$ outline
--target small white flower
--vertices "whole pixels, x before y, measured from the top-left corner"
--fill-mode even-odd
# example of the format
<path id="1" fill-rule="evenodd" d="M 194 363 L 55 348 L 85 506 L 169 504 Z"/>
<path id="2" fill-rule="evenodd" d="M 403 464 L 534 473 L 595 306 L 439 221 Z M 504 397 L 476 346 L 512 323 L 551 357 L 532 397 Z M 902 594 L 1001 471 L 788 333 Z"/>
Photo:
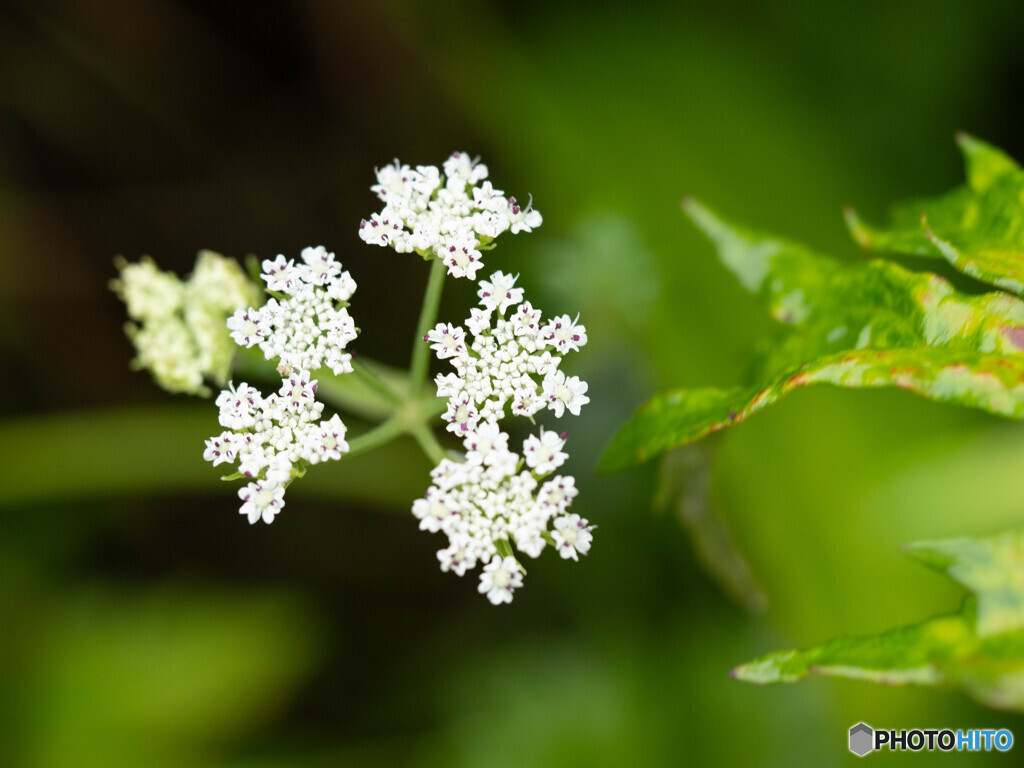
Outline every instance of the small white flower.
<path id="1" fill-rule="evenodd" d="M 430 472 L 431 476 L 435 485 L 439 488 L 446 491 L 453 489 L 456 486 L 464 483 L 466 478 L 465 465 L 445 458 Z"/>
<path id="2" fill-rule="evenodd" d="M 523 454 L 527 465 L 537 473 L 543 475 L 549 474 L 562 465 L 568 459 L 568 454 L 562 451 L 566 440 L 553 431 L 542 429 L 539 438 L 531 435 L 524 441 Z"/>
<path id="3" fill-rule="evenodd" d="M 327 349 L 324 359 L 324 365 L 330 369 L 336 375 L 340 375 L 353 372 L 352 362 L 352 355 L 341 351 L 337 346 L 332 346 Z"/>
<path id="4" fill-rule="evenodd" d="M 337 413 L 328 420 L 320 423 L 318 427 L 310 432 L 309 443 L 309 462 L 315 464 L 323 461 L 341 459 L 343 454 L 349 452 L 349 446 L 345 439 L 347 428 Z"/>
<path id="5" fill-rule="evenodd" d="M 561 354 L 571 351 L 577 351 L 586 344 L 587 338 L 585 326 L 578 324 L 578 320 L 573 320 L 567 315 L 552 319 L 542 330 L 542 337 Z"/>
<path id="6" fill-rule="evenodd" d="M 297 371 L 284 380 L 279 392 L 281 406 L 288 410 L 301 412 L 304 407 L 312 405 L 315 401 L 315 395 L 317 387 L 317 382 L 311 379 L 308 371 Z"/>
<path id="7" fill-rule="evenodd" d="M 429 488 L 425 498 L 416 500 L 412 508 L 413 515 L 420 520 L 420 529 L 435 533 L 441 530 L 443 524 L 452 518 L 458 516 L 458 507 L 450 498 L 446 496 L 437 488 Z"/>
<path id="8" fill-rule="evenodd" d="M 466 320 L 466 326 L 474 336 L 480 336 L 491 327 L 491 311 L 477 308 L 471 308 L 471 317 Z"/>
<path id="9" fill-rule="evenodd" d="M 516 313 L 510 318 L 512 325 L 514 335 L 518 337 L 524 336 L 531 337 L 536 337 L 542 314 L 540 310 L 535 310 L 529 302 L 524 302 L 517 309 Z"/>
<path id="10" fill-rule="evenodd" d="M 436 248 L 437 253 L 448 268 L 448 274 L 457 277 L 467 277 L 475 280 L 476 273 L 482 265 L 480 261 L 481 253 L 477 250 L 478 242 L 475 238 L 460 235 L 444 238 Z"/>
<path id="11" fill-rule="evenodd" d="M 231 384 L 227 390 L 222 391 L 215 401 L 215 405 L 220 409 L 219 421 L 222 426 L 236 431 L 249 428 L 255 425 L 257 414 L 263 403 L 262 395 L 254 388 L 243 382 L 236 388 Z"/>
<path id="12" fill-rule="evenodd" d="M 465 186 L 471 186 L 488 177 L 488 170 L 486 166 L 471 159 L 467 153 L 457 151 L 452 153 L 443 165 L 444 173 L 448 180 L 449 189 L 463 190 Z"/>
<path id="13" fill-rule="evenodd" d="M 406 165 L 401 165 L 397 159 L 391 164 L 375 171 L 379 182 L 370 189 L 377 194 L 380 199 L 386 203 L 393 199 L 399 200 L 409 197 L 415 190 L 417 185 L 422 183 L 423 179 L 422 174 Z"/>
<path id="14" fill-rule="evenodd" d="M 250 348 L 265 338 L 267 333 L 262 324 L 263 317 L 258 311 L 246 309 L 238 309 L 227 321 L 227 326 L 231 333 L 231 339 L 240 346 Z"/>
<path id="15" fill-rule="evenodd" d="M 327 345 L 340 349 L 344 349 L 348 343 L 356 339 L 357 335 L 354 320 L 343 306 L 339 309 L 325 308 L 320 314 L 319 330 L 325 335 Z"/>
<path id="16" fill-rule="evenodd" d="M 328 298 L 334 301 L 341 302 L 348 302 L 354 294 L 357 288 L 355 281 L 351 276 L 348 271 L 342 271 L 337 277 L 328 283 L 326 293 Z"/>
<path id="17" fill-rule="evenodd" d="M 460 399 L 453 399 L 449 401 L 448 407 L 442 418 L 449 422 L 446 429 L 456 435 L 464 435 L 474 429 L 479 422 L 480 415 L 473 402 L 468 396 Z"/>
<path id="18" fill-rule="evenodd" d="M 370 220 L 361 220 L 360 225 L 359 236 L 364 242 L 384 247 L 392 245 L 401 232 L 402 228 L 398 218 L 394 212 L 386 208 L 383 213 L 372 213 Z"/>
<path id="19" fill-rule="evenodd" d="M 529 525 L 525 525 L 515 533 L 515 539 L 516 549 L 534 559 L 539 557 L 546 545 L 546 541 L 542 537 L 540 532 L 536 526 Z"/>
<path id="20" fill-rule="evenodd" d="M 553 411 L 556 417 L 561 417 L 566 409 L 573 415 L 579 415 L 581 407 L 591 401 L 586 395 L 588 384 L 582 381 L 576 376 L 568 377 L 561 371 L 554 371 L 546 376 L 543 382 L 543 388 L 544 396 L 547 400 L 549 409 Z"/>
<path id="21" fill-rule="evenodd" d="M 334 254 L 329 252 L 322 246 L 304 248 L 300 255 L 308 269 L 304 273 L 305 280 L 311 284 L 320 286 L 339 277 L 341 272 L 341 264 L 335 261 Z"/>
<path id="22" fill-rule="evenodd" d="M 438 359 L 445 359 L 460 354 L 465 351 L 465 333 L 461 327 L 454 327 L 450 324 L 440 323 L 424 337 L 424 341 L 431 342 L 431 349 L 435 351 Z"/>
<path id="23" fill-rule="evenodd" d="M 464 446 L 467 451 L 466 459 L 469 464 L 476 464 L 493 465 L 500 457 L 508 452 L 508 434 L 502 432 L 496 423 L 486 423 L 479 426 L 465 437 Z"/>
<path id="24" fill-rule="evenodd" d="M 285 258 L 283 255 L 279 255 L 273 260 L 266 259 L 261 263 L 264 271 L 260 276 L 264 281 L 268 290 L 290 292 L 292 288 L 298 285 L 299 279 L 298 272 L 293 261 Z"/>
<path id="25" fill-rule="evenodd" d="M 490 281 L 481 281 L 478 293 L 481 305 L 488 310 L 497 310 L 499 314 L 503 315 L 508 307 L 520 303 L 523 299 L 523 289 L 513 287 L 519 276 L 508 275 L 501 272 L 495 272 L 491 277 Z"/>
<path id="26" fill-rule="evenodd" d="M 579 494 L 575 486 L 575 479 L 570 476 L 557 476 L 551 480 L 543 484 L 538 495 L 538 501 L 543 505 L 557 511 L 562 512 L 569 506 L 574 498 Z"/>
<path id="27" fill-rule="evenodd" d="M 452 571 L 459 577 L 476 566 L 478 559 L 473 539 L 464 534 L 456 534 L 451 537 L 449 547 L 438 551 L 437 555 L 442 572 Z"/>
<path id="28" fill-rule="evenodd" d="M 586 555 L 591 546 L 593 526 L 589 526 L 587 521 L 575 513 L 554 518 L 552 534 L 556 549 L 563 559 L 572 559 L 578 561 L 578 554 Z"/>
<path id="29" fill-rule="evenodd" d="M 292 473 L 293 465 L 286 453 L 282 453 L 274 456 L 269 462 L 265 472 L 265 482 L 270 485 L 279 485 L 283 488 L 292 478 Z"/>
<path id="30" fill-rule="evenodd" d="M 206 440 L 206 449 L 203 455 L 204 460 L 211 462 L 215 466 L 224 463 L 234 463 L 237 457 L 240 445 L 235 432 L 225 431 L 220 435 Z"/>
<path id="31" fill-rule="evenodd" d="M 513 234 L 523 231 L 528 233 L 542 224 L 542 218 L 540 213 L 532 209 L 532 201 L 524 210 L 519 206 L 515 198 L 509 198 L 510 228 Z"/>
<path id="32" fill-rule="evenodd" d="M 508 208 L 508 204 L 506 199 L 502 190 L 495 189 L 490 181 L 485 181 L 479 186 L 473 188 L 472 192 L 474 204 L 478 211 L 489 213 L 498 213 L 507 214 Z"/>
<path id="33" fill-rule="evenodd" d="M 243 503 L 238 513 L 247 516 L 250 524 L 254 524 L 260 520 L 268 524 L 273 522 L 274 518 L 284 506 L 284 489 L 282 485 L 265 481 L 256 481 L 249 484 L 239 490 L 238 494 Z"/>
<path id="34" fill-rule="evenodd" d="M 503 558 L 499 555 L 495 555 L 489 564 L 484 567 L 481 573 L 478 591 L 486 595 L 491 604 L 511 603 L 514 590 L 523 584 L 523 573 L 522 568 L 513 556 Z"/>

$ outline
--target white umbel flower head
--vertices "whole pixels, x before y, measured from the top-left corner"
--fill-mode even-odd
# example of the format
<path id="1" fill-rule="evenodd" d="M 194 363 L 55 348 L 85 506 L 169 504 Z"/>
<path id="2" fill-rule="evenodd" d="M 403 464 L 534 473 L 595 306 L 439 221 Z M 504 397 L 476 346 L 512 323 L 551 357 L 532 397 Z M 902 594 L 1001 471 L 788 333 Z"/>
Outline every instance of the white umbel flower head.
<path id="1" fill-rule="evenodd" d="M 494 604 L 511 601 L 512 589 L 521 585 L 523 572 L 514 559 L 501 554 L 511 544 L 524 555 L 536 559 L 548 543 L 559 541 L 550 525 L 557 518 L 563 517 L 576 494 L 574 478 L 566 476 L 548 476 L 567 456 L 562 450 L 566 441 L 551 431 L 542 431 L 540 436 L 529 436 L 524 443 L 523 454 L 533 457 L 524 462 L 520 455 L 508 450 L 508 435 L 500 430 L 496 423 L 482 425 L 465 437 L 466 462 L 443 459 L 431 473 L 433 483 L 423 498 L 414 502 L 412 510 L 422 530 L 445 534 L 449 545 L 436 553 L 443 570 L 462 575 L 480 563 L 494 564 L 496 557 L 514 583 L 509 590 L 503 576 L 497 576 L 498 592 L 492 592 L 492 581 L 485 591 Z M 580 543 L 572 552 L 584 554 L 589 547 L 589 529 L 572 541 Z M 489 580 L 496 572 L 493 568 L 484 575 Z"/>
<path id="2" fill-rule="evenodd" d="M 456 372 L 435 378 L 439 397 L 448 397 L 449 406 L 443 417 L 449 423 L 448 430 L 463 436 L 482 423 L 494 423 L 505 417 L 508 409 L 515 415 L 532 417 L 546 407 L 560 418 L 566 410 L 577 416 L 588 401 L 586 383 L 575 377 L 567 378 L 558 368 L 564 355 L 585 345 L 587 340 L 585 326 L 564 316 L 542 325 L 541 312 L 523 300 L 523 289 L 514 287 L 517 277 L 497 272 L 488 280 L 480 281 L 479 295 L 481 308 L 472 310 L 465 324 L 468 330 L 449 324 L 440 324 L 425 336 L 439 359 L 448 361 Z M 556 335 L 562 327 L 568 329 L 567 342 Z"/>
<path id="3" fill-rule="evenodd" d="M 245 383 L 227 386 L 217 397 L 220 424 L 230 430 L 206 441 L 205 459 L 216 465 L 224 463 L 237 464 L 238 473 L 252 481 L 238 493 L 243 502 L 240 510 L 252 524 L 260 520 L 270 523 L 284 505 L 284 491 L 310 465 L 341 459 L 349 450 L 346 426 L 337 414 L 321 422 L 324 405 L 316 399 L 317 383 L 310 372 L 325 365 L 337 374 L 351 371 L 351 356 L 343 351 L 358 333 L 346 305 L 356 289 L 355 281 L 324 247 L 304 248 L 298 262 L 281 256 L 263 261 L 262 277 L 269 291 L 277 294 L 262 307 L 239 308 L 226 322 L 231 338 L 244 348 L 258 345 L 268 359 L 279 358 L 277 369 L 282 377 L 280 390 L 267 396 Z"/>
<path id="4" fill-rule="evenodd" d="M 256 301 L 257 291 L 237 262 L 209 251 L 201 251 L 189 279 L 182 280 L 172 273 L 159 270 L 151 259 L 146 258 L 135 264 L 118 259 L 119 277 L 111 282 L 111 287 L 125 303 L 131 321 L 125 330 L 138 352 L 132 366 L 149 370 L 158 384 L 168 391 L 207 394 L 206 380 L 211 380 L 222 386 L 227 379 L 234 348 L 224 324 L 225 318 L 237 309 Z"/>
<path id="5" fill-rule="evenodd" d="M 269 524 L 284 505 L 284 491 L 302 467 L 340 458 L 350 449 L 345 439 L 346 429 L 338 414 L 321 423 L 322 404 L 315 399 L 317 384 L 306 371 L 293 371 L 283 382 L 277 393 L 266 396 L 244 382 L 222 392 L 217 399 L 221 424 L 230 429 L 206 441 L 205 459 L 216 466 L 223 463 L 238 464 L 238 473 L 254 481 L 238 492 L 244 503 L 240 511 L 253 523 L 262 520 Z"/>
<path id="6" fill-rule="evenodd" d="M 263 307 L 238 309 L 228 321 L 231 336 L 237 344 L 247 347 L 258 345 L 267 359 L 280 358 L 280 370 L 314 370 L 326 366 L 336 374 L 351 372 L 351 355 L 342 352 L 357 335 L 357 329 L 345 306 L 357 287 L 354 280 L 324 247 L 304 248 L 300 262 L 286 259 L 282 254 L 273 260 L 264 260 L 262 277 L 268 290 L 283 295 L 281 299 L 272 297 Z"/>
<path id="7" fill-rule="evenodd" d="M 573 476 L 552 476 L 567 460 L 566 435 L 542 428 L 526 438 L 518 455 L 509 449 L 509 436 L 498 423 L 510 413 L 532 418 L 547 409 L 557 417 L 576 415 L 587 402 L 587 384 L 558 370 L 564 355 L 587 344 L 586 328 L 566 315 L 543 323 L 541 312 L 524 299 L 524 290 L 516 285 L 518 277 L 497 272 L 479 283 L 479 308 L 473 308 L 464 328 L 442 322 L 424 337 L 439 360 L 446 360 L 455 371 L 436 377 L 438 397 L 447 397 L 446 428 L 462 438 L 466 451 L 464 463 L 444 458 L 431 473 L 433 484 L 412 508 L 422 530 L 447 535 L 449 545 L 436 553 L 442 569 L 460 575 L 484 562 L 480 590 L 495 605 L 511 601 L 514 589 L 521 586 L 524 572 L 514 557 L 508 556 L 509 546 L 534 559 L 551 543 L 563 558 L 575 560 L 590 549 L 592 526 L 566 511 L 578 493 Z M 460 174 L 479 173 L 460 161 Z"/>
<path id="8" fill-rule="evenodd" d="M 377 183 L 370 188 L 384 204 L 383 209 L 360 222 L 359 235 L 366 243 L 391 248 L 400 253 L 415 251 L 425 257 L 442 259 L 451 276 L 474 279 L 482 264 L 482 250 L 503 232 L 528 232 L 542 223 L 542 216 L 529 205 L 524 208 L 487 180 L 488 168 L 463 152 L 453 152 L 440 169 L 434 166 L 419 166 L 414 169 L 397 161 L 376 171 Z"/>

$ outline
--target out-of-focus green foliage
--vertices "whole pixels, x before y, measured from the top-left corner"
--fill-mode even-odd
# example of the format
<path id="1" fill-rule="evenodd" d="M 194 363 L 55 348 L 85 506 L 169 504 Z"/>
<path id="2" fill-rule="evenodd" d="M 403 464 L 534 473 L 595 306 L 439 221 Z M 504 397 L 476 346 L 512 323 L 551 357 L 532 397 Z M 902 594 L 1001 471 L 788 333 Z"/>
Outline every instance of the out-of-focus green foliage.
<path id="1" fill-rule="evenodd" d="M 908 552 L 922 562 L 944 572 L 973 591 L 958 614 L 934 618 L 922 623 L 869 636 L 836 639 L 811 650 L 778 652 L 736 668 L 732 675 L 741 680 L 755 683 L 794 682 L 812 673 L 868 680 L 893 685 L 910 684 L 960 687 L 976 700 L 993 707 L 1024 711 L 1024 533 L 1016 532 L 989 539 L 966 538 L 909 545 Z"/>
<path id="2" fill-rule="evenodd" d="M 283 594 L 231 592 L 184 583 L 126 594 L 104 585 L 82 590 L 45 615 L 36 613 L 22 632 L 28 631 L 34 649 L 28 666 L 18 671 L 17 684 L 6 691 L 32 702 L 34 716 L 23 718 L 18 734 L 5 745 L 15 751 L 17 766 L 117 766 L 148 768 L 211 764 L 203 755 L 216 751 L 225 741 L 253 734 L 287 707 L 291 692 L 315 665 L 322 652 L 321 634 L 308 610 Z"/>
<path id="3" fill-rule="evenodd" d="M 967 183 L 940 197 L 906 201 L 894 207 L 889 225 L 877 228 L 864 224 L 852 209 L 847 209 L 847 222 L 852 234 L 863 247 L 874 250 L 928 256 L 941 256 L 958 270 L 976 279 L 1018 294 L 1024 293 L 1024 173 L 1015 161 L 998 149 L 966 134 L 959 134 L 957 138 L 966 160 Z"/>
<path id="4" fill-rule="evenodd" d="M 815 0 L 713 4 L 478 3 L 334 3 L 312 0 L 275 4 L 111 0 L 103 5 L 15 0 L 1 22 L 0 259 L 4 266 L 0 337 L 12 375 L 3 379 L 9 431 L 0 447 L 15 497 L 0 495 L 0 561 L 6 602 L 60 615 L 97 576 L 115 610 L 95 612 L 110 637 L 157 580 L 182 577 L 185 600 L 270 588 L 303 601 L 326 628 L 317 667 L 272 715 L 183 756 L 178 765 L 292 768 L 383 765 L 540 768 L 639 762 L 646 766 L 843 765 L 850 723 L 991 725 L 993 715 L 965 697 L 821 678 L 769 689 L 729 682 L 724 671 L 771 648 L 806 647 L 824 637 L 875 631 L 954 606 L 957 588 L 896 554 L 904 541 L 984 533 L 1019 525 L 1024 493 L 1015 476 L 1024 458 L 1024 431 L 978 410 L 946 408 L 897 392 L 803 388 L 742 427 L 710 439 L 708 491 L 769 601 L 765 613 L 752 617 L 725 600 L 697 562 L 690 537 L 673 516 L 649 516 L 654 467 L 597 480 L 588 471 L 608 437 L 649 393 L 677 386 L 728 386 L 747 375 L 753 339 L 768 335 L 771 321 L 755 297 L 740 290 L 677 209 L 680 195 L 694 194 L 735 217 L 839 255 L 855 251 L 836 212 L 852 201 L 869 220 L 880 220 L 887 199 L 951 187 L 957 171 L 947 138 L 964 127 L 1020 150 L 1018 0 L 946 0 L 828 5 Z M 519 274 L 539 305 L 582 316 L 591 338 L 580 359 L 594 398 L 570 436 L 581 500 L 597 529 L 593 552 L 576 567 L 530 567 L 529 586 L 501 616 L 437 571 L 434 540 L 418 532 L 407 503 L 427 487 L 429 466 L 410 441 L 308 474 L 274 526 L 251 528 L 235 514 L 235 490 L 198 456 L 212 419 L 125 369 L 132 350 L 119 331 L 123 310 L 105 288 L 112 254 L 159 253 L 166 266 L 185 274 L 200 245 L 270 257 L 323 241 L 358 271 L 359 352 L 403 365 L 426 272 L 423 264 L 402 265 L 359 243 L 355 224 L 374 206 L 369 168 L 392 161 L 433 162 L 455 148 L 478 154 L 513 189 L 531 192 L 545 225 L 490 256 L 493 268 Z M 32 765 L 3 755 L 24 721 L 59 717 L 31 686 L 7 686 L 13 670 L 33 668 L 44 649 L 14 612 L 0 635 L 0 765 Z M 86 442 L 97 422 L 68 411 L 124 416 L 108 439 Z M 18 460 L 31 415 L 50 410 L 29 461 Z M 10 574 L 15 565 L 46 579 L 47 592 L 34 592 Z M 445 320 L 463 318 L 468 292 L 446 296 Z M 151 648 L 155 665 L 178 652 L 173 636 Z M 92 768 L 84 750 L 60 768 Z M 95 684 L 95 707 L 119 688 Z M 974 764 L 1005 763 L 1001 755 L 978 754 Z M 290 666 L 285 652 L 258 663 Z M 223 645 L 214 653 L 228 664 L 235 648 Z M 998 716 L 1018 733 L 1020 717 Z"/>
<path id="5" fill-rule="evenodd" d="M 821 383 L 851 388 L 897 386 L 939 401 L 956 403 L 1019 419 L 1024 413 L 1024 302 L 1002 292 L 973 296 L 955 290 L 949 282 L 936 274 L 912 272 L 887 260 L 848 264 L 816 254 L 796 243 L 730 225 L 693 200 L 684 202 L 685 210 L 716 245 L 721 262 L 735 274 L 745 289 L 760 296 L 778 322 L 795 328 L 767 357 L 768 381 L 749 388 L 678 390 L 658 395 L 643 406 L 612 440 L 600 467 L 607 472 L 619 470 L 742 421 L 798 387 Z"/>

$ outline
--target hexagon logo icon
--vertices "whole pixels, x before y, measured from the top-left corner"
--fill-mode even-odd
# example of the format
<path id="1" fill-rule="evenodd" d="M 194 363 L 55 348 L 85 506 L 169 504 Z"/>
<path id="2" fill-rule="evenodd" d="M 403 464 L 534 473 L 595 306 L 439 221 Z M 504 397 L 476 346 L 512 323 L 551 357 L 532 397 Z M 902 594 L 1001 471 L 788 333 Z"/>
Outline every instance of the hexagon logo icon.
<path id="1" fill-rule="evenodd" d="M 849 733 L 849 750 L 858 756 L 862 757 L 873 751 L 873 728 L 862 722 L 850 728 Z"/>

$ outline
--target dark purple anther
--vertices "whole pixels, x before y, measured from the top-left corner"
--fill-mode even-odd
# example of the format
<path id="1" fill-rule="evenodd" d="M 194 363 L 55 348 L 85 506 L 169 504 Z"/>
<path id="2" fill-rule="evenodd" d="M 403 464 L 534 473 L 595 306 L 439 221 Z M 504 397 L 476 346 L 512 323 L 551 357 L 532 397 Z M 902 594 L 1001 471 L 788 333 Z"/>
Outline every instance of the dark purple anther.
<path id="1" fill-rule="evenodd" d="M 735 412 L 736 411 L 730 411 L 729 417 L 730 421 L 734 420 L 736 415 Z"/>

